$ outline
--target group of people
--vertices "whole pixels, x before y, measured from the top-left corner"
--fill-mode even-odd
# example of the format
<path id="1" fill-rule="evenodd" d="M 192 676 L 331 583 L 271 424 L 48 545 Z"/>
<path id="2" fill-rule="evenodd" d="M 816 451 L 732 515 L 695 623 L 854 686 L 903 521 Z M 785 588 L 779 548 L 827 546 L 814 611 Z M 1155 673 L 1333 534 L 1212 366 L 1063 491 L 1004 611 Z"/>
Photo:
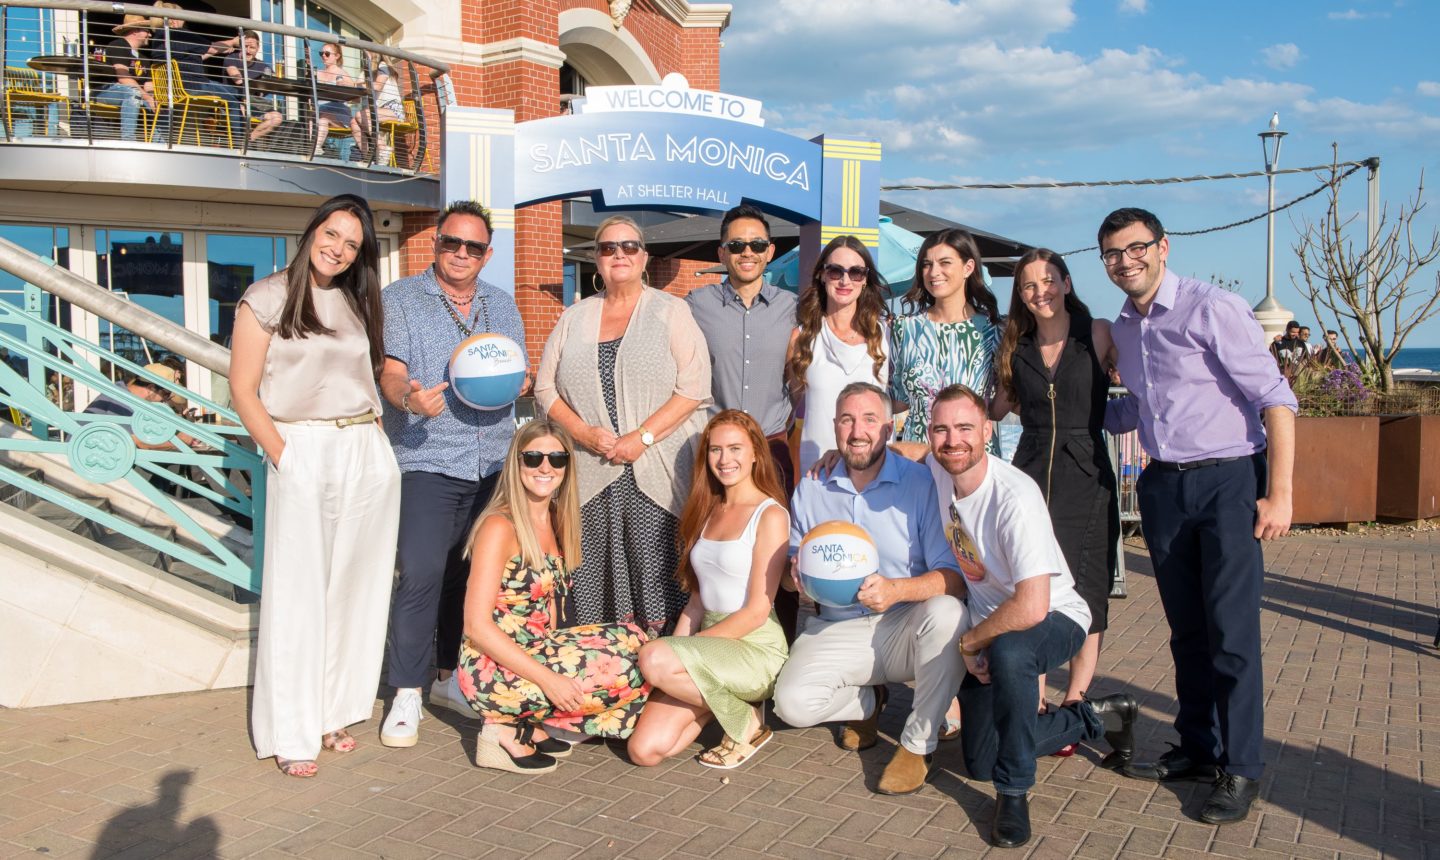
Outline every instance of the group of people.
<path id="1" fill-rule="evenodd" d="M 596 230 L 597 294 L 565 309 L 543 348 L 532 390 L 541 414 L 517 430 L 507 410 L 476 411 L 448 389 L 450 353 L 473 332 L 499 332 L 526 350 L 525 330 L 511 295 L 478 277 L 493 252 L 490 213 L 473 201 L 452 202 L 437 218 L 432 267 L 380 290 L 372 216 L 363 199 L 342 194 L 316 210 L 288 268 L 249 287 L 237 311 L 230 381 L 234 406 L 268 461 L 263 599 L 252 720 L 256 751 L 293 777 L 315 776 L 319 751 L 355 749 L 348 727 L 371 714 L 388 634 L 387 681 L 396 690 L 379 735 L 392 748 L 417 744 L 426 682 L 430 704 L 482 721 L 475 763 L 523 773 L 545 772 L 590 737 L 626 739 L 630 760 L 644 767 L 683 753 L 713 720 L 724 738 L 698 756 L 702 766 L 737 768 L 771 739 L 764 703 L 794 728 L 839 721 L 839 745 L 853 751 L 875 746 L 889 683 L 915 682 L 912 708 L 876 790 L 895 795 L 920 790 L 939 741 L 959 737 L 969 775 L 996 784 L 995 844 L 1025 844 L 1036 757 L 1105 738 L 1108 766 L 1140 779 L 1214 781 L 1202 818 L 1217 823 L 1244 819 L 1256 794 L 1263 723 L 1259 641 L 1260 541 L 1288 530 L 1293 401 L 1247 308 L 1231 294 L 1167 271 L 1169 241 L 1155 215 L 1118 209 L 1099 228 L 1106 273 L 1129 297 L 1113 326 L 1089 315 L 1060 256 L 1040 248 L 1018 261 L 1007 318 L 986 286 L 974 238 L 956 229 L 926 239 L 902 316 L 891 317 L 869 248 L 847 235 L 826 245 L 799 300 L 763 278 L 775 250 L 764 213 L 745 204 L 724 215 L 718 252 L 728 276 L 681 299 L 647 285 L 645 235 L 631 218 L 609 217 Z M 1132 761 L 1136 699 L 1128 691 L 1092 697 L 1116 547 L 1115 481 L 1101 433 L 1138 430 L 1152 461 L 1139 482 L 1143 525 L 1172 632 L 1181 744 L 1151 765 Z M 823 606 L 801 626 L 794 557 L 809 530 L 837 519 L 863 530 L 879 552 L 851 607 Z M 992 419 L 1018 410 L 1024 430 L 1013 466 L 996 456 Z M 1046 703 L 1045 674 L 1071 664 L 1062 700 Z M 1117 365 L 1132 394 L 1107 402 L 1107 374 Z"/>
<path id="2" fill-rule="evenodd" d="M 1270 346 L 1270 351 L 1283 375 L 1290 381 L 1306 369 L 1335 369 L 1345 367 L 1348 362 L 1338 343 L 1338 331 L 1326 330 L 1323 344 L 1310 344 L 1311 329 L 1307 326 L 1302 326 L 1297 320 L 1289 320 L 1282 335 L 1276 335 Z"/>
<path id="3" fill-rule="evenodd" d="M 89 57 L 91 85 L 98 103 L 119 109 L 119 136 L 125 140 L 166 140 L 170 114 L 161 111 L 155 88 L 155 69 L 173 63 L 186 94 L 220 99 L 225 109 L 224 121 L 230 144 L 238 147 L 248 117 L 250 121 L 249 138 L 253 142 L 261 141 L 282 125 L 284 117 L 274 97 L 252 90 L 258 78 L 274 74 L 273 66 L 259 58 L 260 34 L 252 30 L 224 39 L 211 39 L 187 29 L 185 20 L 165 17 L 165 10 L 182 8 L 177 4 L 162 0 L 154 4 L 156 16 L 128 14 L 113 29 L 114 39 L 97 46 Z M 317 107 L 313 143 L 314 155 L 321 155 L 333 126 L 348 130 L 359 153 L 369 154 L 372 142 L 376 147 L 375 160 L 386 164 L 393 155 L 387 142 L 370 140 L 371 124 L 377 120 L 401 122 L 406 116 L 398 78 L 392 66 L 381 55 L 366 51 L 375 106 L 353 110 L 345 101 L 321 101 Z M 345 69 L 341 44 L 334 42 L 321 45 L 315 79 L 318 83 L 364 88 L 365 80 Z M 213 56 L 224 56 L 218 78 L 209 73 L 204 62 Z"/>

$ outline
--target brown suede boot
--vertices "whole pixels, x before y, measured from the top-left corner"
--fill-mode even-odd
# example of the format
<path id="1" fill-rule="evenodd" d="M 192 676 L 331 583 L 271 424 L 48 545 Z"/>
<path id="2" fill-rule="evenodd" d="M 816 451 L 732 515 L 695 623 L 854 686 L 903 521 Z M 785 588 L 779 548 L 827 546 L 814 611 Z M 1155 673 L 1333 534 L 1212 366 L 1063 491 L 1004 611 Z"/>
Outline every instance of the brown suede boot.
<path id="1" fill-rule="evenodd" d="M 928 775 L 929 755 L 918 755 L 899 745 L 893 758 L 884 770 L 877 787 L 879 793 L 889 795 L 906 795 L 915 793 L 922 788 Z"/>
<path id="2" fill-rule="evenodd" d="M 863 719 L 846 722 L 842 727 L 839 743 L 841 748 L 850 751 L 861 751 L 875 746 L 878 739 L 878 724 L 881 712 L 888 698 L 888 692 L 885 685 L 875 685 L 875 708 L 871 715 Z"/>

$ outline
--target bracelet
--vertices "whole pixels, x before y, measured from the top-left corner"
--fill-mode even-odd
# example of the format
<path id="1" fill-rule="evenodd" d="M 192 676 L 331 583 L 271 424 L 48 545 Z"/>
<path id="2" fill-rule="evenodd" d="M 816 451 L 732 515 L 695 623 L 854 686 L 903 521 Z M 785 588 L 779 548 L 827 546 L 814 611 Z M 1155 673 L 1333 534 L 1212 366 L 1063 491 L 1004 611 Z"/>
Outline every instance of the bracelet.
<path id="1" fill-rule="evenodd" d="M 972 657 L 978 656 L 983 652 L 983 648 L 973 650 L 967 649 L 961 642 L 960 649 L 963 656 Z"/>
<path id="2" fill-rule="evenodd" d="M 402 396 L 400 405 L 405 414 L 413 415 L 417 414 L 408 406 L 408 401 L 411 391 L 406 391 Z"/>

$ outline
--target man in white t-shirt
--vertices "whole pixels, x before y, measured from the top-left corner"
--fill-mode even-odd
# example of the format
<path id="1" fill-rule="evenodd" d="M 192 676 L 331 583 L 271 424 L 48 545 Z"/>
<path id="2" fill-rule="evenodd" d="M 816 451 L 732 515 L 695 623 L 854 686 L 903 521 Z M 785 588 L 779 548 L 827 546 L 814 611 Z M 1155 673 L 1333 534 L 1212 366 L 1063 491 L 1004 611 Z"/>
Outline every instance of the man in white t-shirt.
<path id="1" fill-rule="evenodd" d="M 938 394 L 931 411 L 929 465 L 945 516 L 947 537 L 963 574 L 968 594 L 968 628 L 959 642 L 967 673 L 960 687 L 963 753 L 971 778 L 994 781 L 998 802 L 991 835 L 995 844 L 1005 847 L 1024 845 L 1030 838 L 1027 793 L 1035 781 L 1035 752 L 1104 737 L 1114 750 L 1102 764 L 1113 769 L 1128 761 L 1133 749 L 1132 728 L 1137 701 L 1126 693 L 1072 703 L 1039 716 L 1038 677 L 1067 663 L 1083 644 L 1090 621 L 1089 607 L 1079 595 L 1054 534 L 1044 496 L 1029 476 L 985 450 L 993 430 L 982 398 L 967 387 L 953 384 Z"/>

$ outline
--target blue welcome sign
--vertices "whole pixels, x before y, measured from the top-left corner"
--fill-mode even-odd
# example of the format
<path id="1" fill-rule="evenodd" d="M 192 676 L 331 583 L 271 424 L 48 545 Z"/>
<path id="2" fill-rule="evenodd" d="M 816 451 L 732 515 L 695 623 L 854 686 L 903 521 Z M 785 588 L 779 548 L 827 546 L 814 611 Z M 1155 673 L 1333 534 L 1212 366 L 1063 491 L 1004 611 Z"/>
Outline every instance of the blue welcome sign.
<path id="1" fill-rule="evenodd" d="M 487 268 L 487 281 L 513 285 L 513 227 L 516 208 L 559 199 L 588 196 L 597 208 L 725 211 L 745 201 L 802 225 L 802 256 L 814 260 L 820 245 L 837 235 L 852 234 L 871 247 L 878 247 L 879 142 L 863 139 L 824 137 L 807 140 L 765 128 L 759 101 L 691 88 L 681 75 L 670 75 L 658 86 L 591 87 L 586 98 L 572 103 L 574 114 L 516 124 L 510 111 L 452 107 L 445 114 L 446 147 L 441 179 L 446 200 L 476 199 L 490 207 L 495 221 L 494 254 Z"/>

